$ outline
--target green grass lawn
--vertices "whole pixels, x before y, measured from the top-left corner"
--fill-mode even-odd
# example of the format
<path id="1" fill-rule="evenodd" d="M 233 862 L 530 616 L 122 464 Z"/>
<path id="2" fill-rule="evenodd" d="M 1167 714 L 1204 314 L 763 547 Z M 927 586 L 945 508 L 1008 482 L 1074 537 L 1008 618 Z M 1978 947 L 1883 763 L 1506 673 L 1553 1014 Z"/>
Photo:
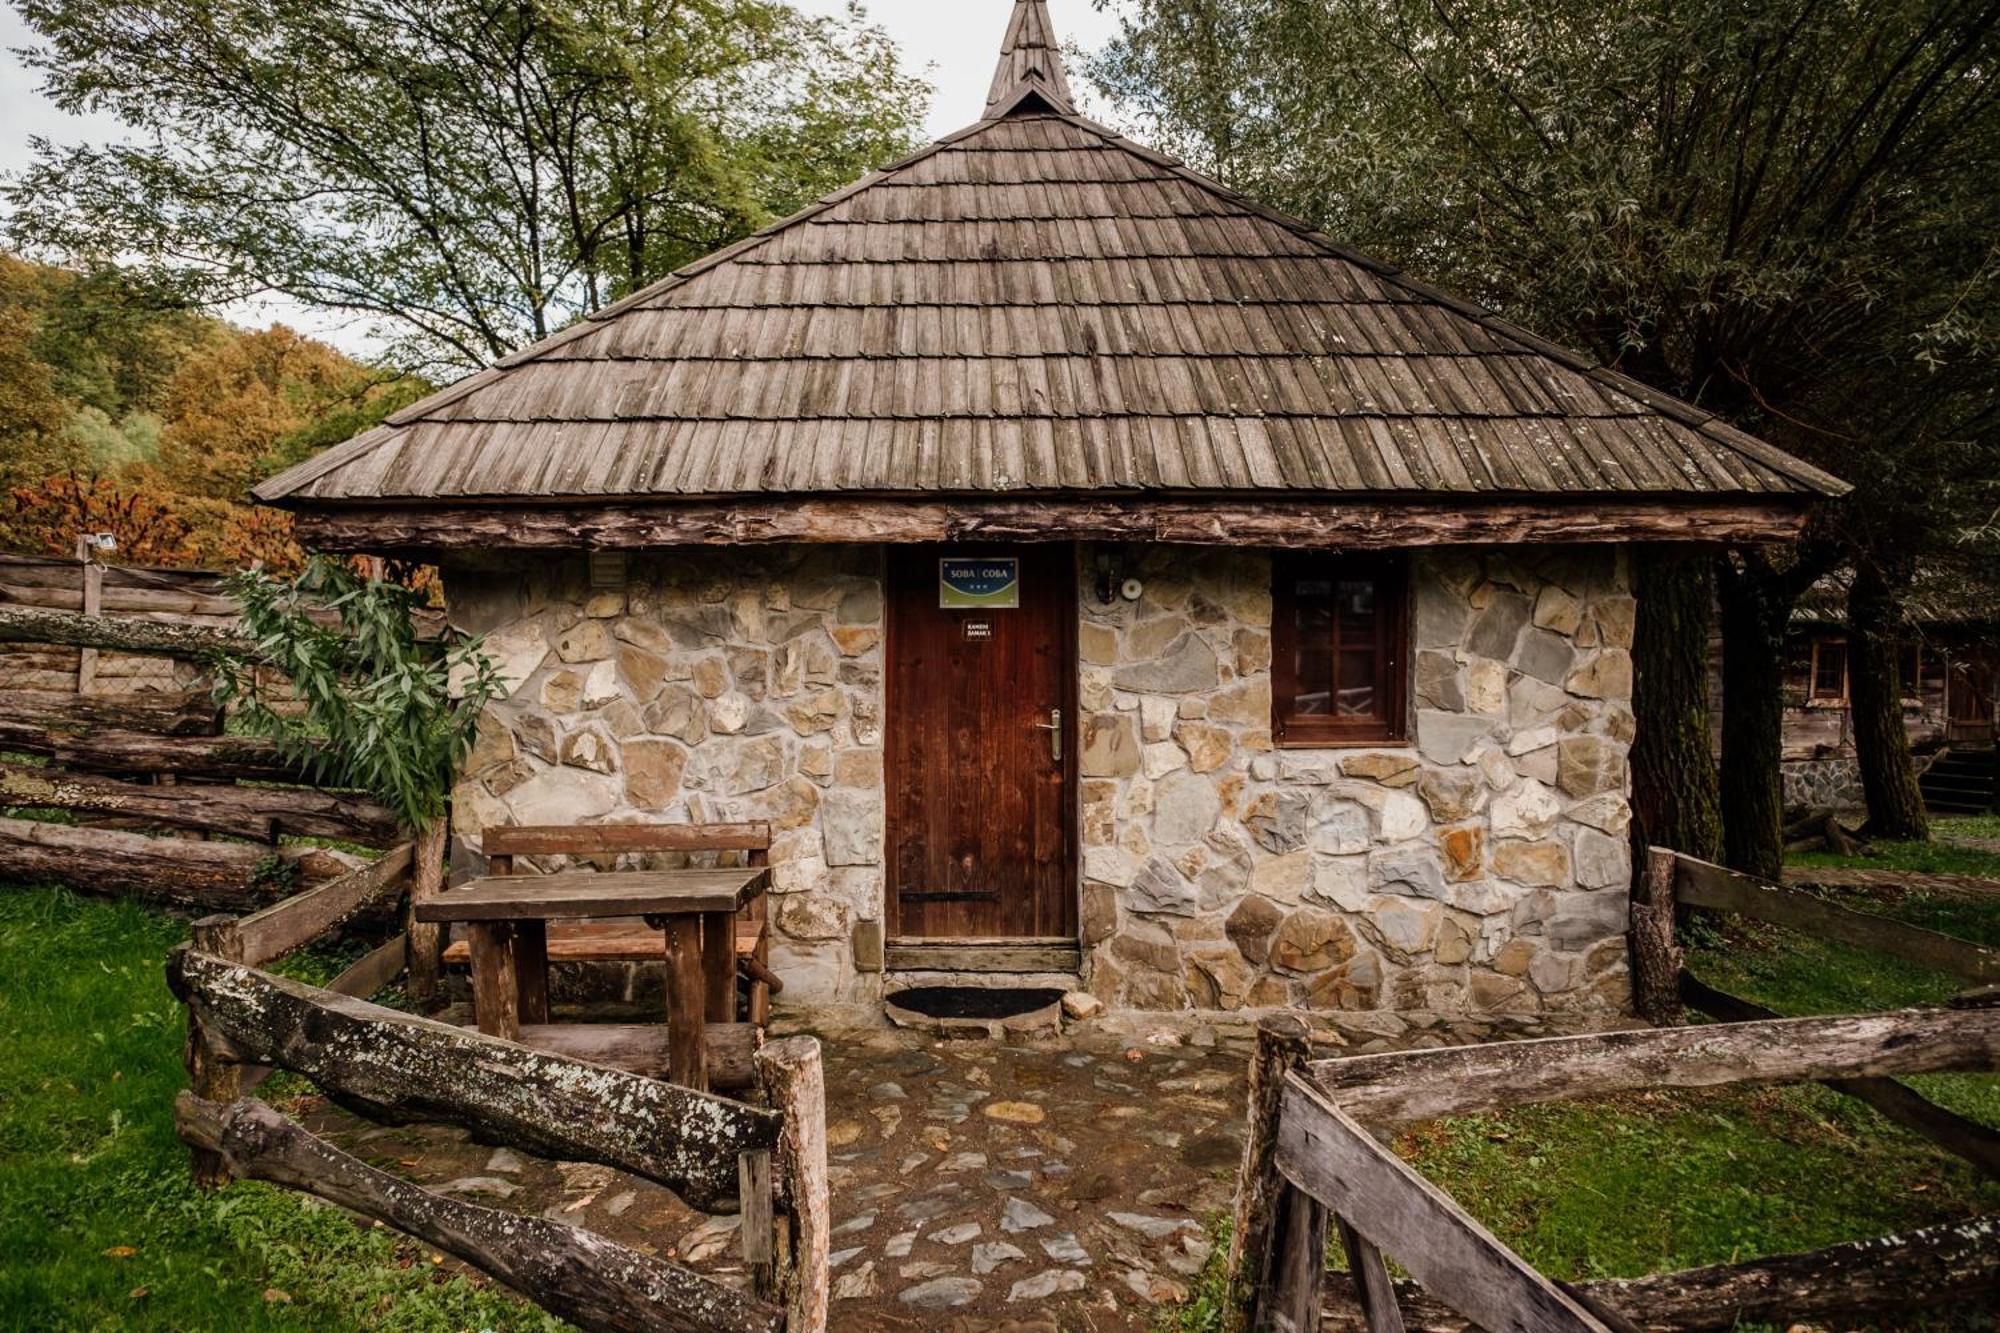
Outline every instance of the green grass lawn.
<path id="1" fill-rule="evenodd" d="M 1827 852 L 1798 853 L 1789 858 L 1792 864 L 1819 867 L 1844 867 L 1905 870 L 1923 873 L 1950 873 L 2000 879 L 2000 851 L 1955 844 L 1951 839 L 1977 839 L 2000 840 L 2000 816 L 1938 818 L 1932 821 L 1933 840 L 1925 842 L 1874 842 L 1859 854 L 1846 856 Z"/>
<path id="2" fill-rule="evenodd" d="M 181 1056 L 183 1010 L 164 987 L 163 959 L 186 932 L 185 923 L 137 907 L 81 900 L 59 891 L 0 886 L 0 1175 L 0 1329 L 322 1330 L 336 1328 L 435 1330 L 558 1328 L 532 1309 L 435 1269 L 429 1251 L 287 1192 L 249 1182 L 204 1197 L 188 1181 L 188 1155 L 171 1130 L 171 1100 L 184 1083 Z M 328 977 L 340 960 L 308 956 L 292 969 L 312 980 Z"/>
<path id="3" fill-rule="evenodd" d="M 1629 1096 L 1458 1118 L 1421 1127 L 1401 1138 L 1398 1150 L 1546 1273 L 1565 1279 L 1636 1275 L 1808 1249 L 2000 1209 L 2000 1185 L 1859 1104 L 1816 1085 Z M 1965 982 L 1874 953 L 1737 918 L 1714 918 L 1696 927 L 1688 967 L 1709 984 L 1791 1015 L 1873 1011 L 1948 1000 Z M 1892 900 L 1856 891 L 1826 894 L 1837 902 L 1980 942 L 2000 945 L 2000 902 L 1914 892 Z M 1935 1101 L 1987 1124 L 2000 1126 L 2000 1075 L 1939 1075 L 1908 1080 Z M 1907 845 L 1889 852 L 1907 868 L 1948 868 Z M 1957 852 L 1982 857 L 2000 874 L 2000 857 Z"/>
<path id="4" fill-rule="evenodd" d="M 1397 1138 L 1396 1150 L 1544 1273 L 1565 1280 L 1631 1276 L 1806 1250 L 2000 1210 L 2000 1186 L 1868 1108 L 1817 1085 L 1632 1095 L 1459 1117 L 1415 1127 Z M 1689 967 L 1712 985 L 1790 1015 L 1874 1011 L 1946 1001 L 1966 983 L 1895 959 L 1740 919 L 1713 918 L 1695 928 Z M 1987 944 L 2000 945 L 2000 901 L 1921 893 L 1886 895 L 1856 890 L 1826 893 L 1834 901 Z M 1871 857 L 1816 862 L 2000 875 L 2000 855 L 1935 845 L 1885 844 Z M 2000 1126 L 2000 1075 L 1939 1075 L 1907 1080 L 1934 1100 L 1989 1125 Z M 1189 1330 L 1217 1327 L 1220 1269 L 1216 1265 L 1172 1326 Z M 1993 1328 L 1990 1315 L 1954 1325 L 1925 1314 L 1883 1328 Z M 1964 820 L 1940 830 L 1965 836 L 1994 836 L 1982 823 Z"/>

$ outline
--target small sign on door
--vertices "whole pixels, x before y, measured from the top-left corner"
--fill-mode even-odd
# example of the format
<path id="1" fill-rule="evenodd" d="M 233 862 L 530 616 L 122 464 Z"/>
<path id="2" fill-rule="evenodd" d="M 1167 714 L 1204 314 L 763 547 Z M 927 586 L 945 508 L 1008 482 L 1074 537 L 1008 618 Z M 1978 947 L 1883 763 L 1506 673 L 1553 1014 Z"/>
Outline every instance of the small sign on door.
<path id="1" fill-rule="evenodd" d="M 940 608 L 945 609 L 1016 609 L 1020 606 L 1019 561 L 1014 558 L 946 558 L 940 560 Z"/>
<path id="2" fill-rule="evenodd" d="M 961 622 L 962 638 L 967 641 L 988 641 L 993 638 L 994 630 L 993 621 L 986 619 L 966 619 Z"/>

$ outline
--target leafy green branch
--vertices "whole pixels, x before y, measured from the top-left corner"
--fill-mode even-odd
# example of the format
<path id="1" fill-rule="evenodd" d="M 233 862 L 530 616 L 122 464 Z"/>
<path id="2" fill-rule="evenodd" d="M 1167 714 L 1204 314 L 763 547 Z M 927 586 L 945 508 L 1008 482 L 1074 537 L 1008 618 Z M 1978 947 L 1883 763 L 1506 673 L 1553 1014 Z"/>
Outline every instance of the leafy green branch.
<path id="1" fill-rule="evenodd" d="M 364 790 L 392 808 L 412 830 L 427 830 L 443 815 L 454 772 L 472 744 L 481 710 L 503 690 L 496 668 L 475 639 L 421 640 L 414 613 L 424 604 L 423 593 L 394 582 L 364 578 L 337 560 L 315 555 L 295 578 L 274 578 L 254 570 L 231 577 L 228 588 L 241 601 L 243 633 L 255 643 L 252 653 L 223 655 L 217 662 L 217 695 L 244 729 L 272 744 L 323 785 Z M 275 708 L 262 681 L 273 671 L 290 682 L 297 710 Z"/>

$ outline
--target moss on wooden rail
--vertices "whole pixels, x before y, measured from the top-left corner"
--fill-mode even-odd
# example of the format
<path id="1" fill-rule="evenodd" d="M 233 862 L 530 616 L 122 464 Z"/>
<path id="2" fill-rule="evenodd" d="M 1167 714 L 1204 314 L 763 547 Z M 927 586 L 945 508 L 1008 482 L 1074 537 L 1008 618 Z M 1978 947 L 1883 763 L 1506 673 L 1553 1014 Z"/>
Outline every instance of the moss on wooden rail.
<path id="1" fill-rule="evenodd" d="M 390 1123 L 441 1118 L 562 1160 L 589 1161 L 627 1170 L 672 1188 L 696 1207 L 712 1209 L 735 1196 L 739 1153 L 778 1147 L 781 1117 L 773 1112 L 619 1071 L 556 1056 L 326 991 L 183 947 L 168 960 L 168 984 L 236 1063 L 278 1066 L 302 1074 L 343 1104 Z"/>
<path id="2" fill-rule="evenodd" d="M 176 1105 L 176 1130 L 189 1145 L 218 1154 L 233 1175 L 264 1180 L 294 1188 L 386 1222 L 476 1266 L 565 1319 L 590 1330 L 660 1329 L 670 1333 L 780 1333 L 786 1321 L 780 1310 L 675 1264 L 645 1255 L 575 1226 L 447 1198 L 371 1167 L 289 1121 L 267 1105 L 249 1099 L 221 1105 L 183 1092 Z"/>

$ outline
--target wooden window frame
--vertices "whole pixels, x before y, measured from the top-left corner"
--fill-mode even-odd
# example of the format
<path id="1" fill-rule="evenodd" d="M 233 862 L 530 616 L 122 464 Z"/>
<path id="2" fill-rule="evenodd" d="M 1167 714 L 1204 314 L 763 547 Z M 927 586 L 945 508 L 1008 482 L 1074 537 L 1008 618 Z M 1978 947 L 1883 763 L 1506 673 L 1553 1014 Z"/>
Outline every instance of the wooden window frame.
<path id="1" fill-rule="evenodd" d="M 1272 693 L 1272 736 L 1279 748 L 1358 748 L 1407 745 L 1412 737 L 1409 718 L 1410 678 L 1409 620 L 1411 595 L 1409 560 L 1399 553 L 1360 553 L 1281 552 L 1273 556 Z M 1364 571 L 1378 580 L 1375 632 L 1377 671 L 1374 685 L 1382 702 L 1378 715 L 1364 719 L 1344 719 L 1334 715 L 1294 715 L 1293 708 L 1298 691 L 1295 580 L 1307 571 L 1336 578 Z"/>
<path id="2" fill-rule="evenodd" d="M 1847 654 L 1847 641 L 1843 638 L 1839 639 L 1814 637 L 1807 680 L 1807 700 L 1809 704 L 1825 707 L 1847 706 L 1850 699 L 1850 663 Z M 1820 689 L 1820 662 L 1822 649 L 1839 648 L 1841 655 L 1841 681 L 1838 693 L 1822 693 Z"/>

